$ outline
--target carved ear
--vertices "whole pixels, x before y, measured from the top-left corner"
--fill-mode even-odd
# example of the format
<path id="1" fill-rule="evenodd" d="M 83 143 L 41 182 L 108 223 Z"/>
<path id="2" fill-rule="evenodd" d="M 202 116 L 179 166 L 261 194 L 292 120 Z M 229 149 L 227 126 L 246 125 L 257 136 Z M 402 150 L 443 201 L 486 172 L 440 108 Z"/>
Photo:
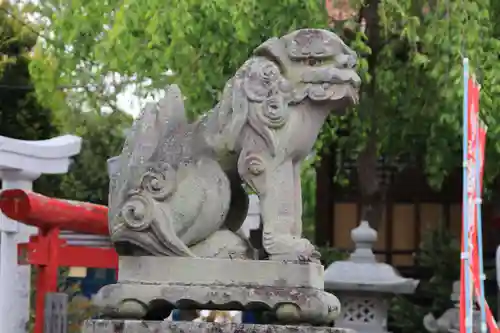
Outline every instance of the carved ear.
<path id="1" fill-rule="evenodd" d="M 111 184 L 109 202 L 109 217 L 115 216 L 117 213 L 116 208 L 121 204 L 129 189 L 135 186 L 134 182 L 140 178 L 138 168 L 145 164 L 155 151 L 158 144 L 159 137 L 159 133 L 156 127 L 157 111 L 157 105 L 154 103 L 148 103 L 139 116 L 134 122 L 127 136 L 121 153 L 115 162 L 116 166 L 115 180 Z"/>
<path id="2" fill-rule="evenodd" d="M 128 158 L 128 166 L 137 166 L 149 161 L 153 157 L 163 138 L 178 127 L 184 127 L 187 123 L 184 107 L 183 97 L 179 88 L 177 85 L 171 85 L 166 88 L 164 97 L 158 103 L 148 103 L 140 115 L 135 121 L 130 133 L 126 140 L 122 155 L 123 160 Z"/>
<path id="3" fill-rule="evenodd" d="M 156 149 L 161 133 L 160 127 L 157 121 L 158 117 L 157 105 L 154 103 L 147 103 L 140 117 L 135 121 L 130 134 L 127 138 L 122 156 L 123 155 L 127 146 L 131 151 L 129 157 L 129 166 L 139 166 L 149 159 L 153 154 Z M 128 156 L 123 156 L 121 157 L 125 158 Z"/>
<path id="4" fill-rule="evenodd" d="M 160 129 L 161 138 L 172 129 L 179 126 L 183 127 L 187 125 L 187 121 L 184 104 L 184 98 L 179 87 L 173 83 L 165 89 L 165 95 L 158 103 L 158 111 L 157 122 Z"/>
<path id="5" fill-rule="evenodd" d="M 253 51 L 256 56 L 262 56 L 268 58 L 273 61 L 277 63 L 283 71 L 289 67 L 290 60 L 286 52 L 285 43 L 280 38 L 273 37 L 268 40 L 259 46 Z"/>
<path id="6" fill-rule="evenodd" d="M 154 155 L 161 143 L 164 137 L 178 126 L 185 126 L 187 123 L 184 107 L 183 97 L 179 88 L 177 85 L 171 85 L 166 88 L 164 97 L 158 103 L 147 103 L 140 115 L 135 121 L 127 137 L 121 154 L 119 158 L 118 167 L 122 180 L 125 174 L 132 177 L 129 172 L 135 172 L 129 169 L 132 167 L 144 167 Z"/>

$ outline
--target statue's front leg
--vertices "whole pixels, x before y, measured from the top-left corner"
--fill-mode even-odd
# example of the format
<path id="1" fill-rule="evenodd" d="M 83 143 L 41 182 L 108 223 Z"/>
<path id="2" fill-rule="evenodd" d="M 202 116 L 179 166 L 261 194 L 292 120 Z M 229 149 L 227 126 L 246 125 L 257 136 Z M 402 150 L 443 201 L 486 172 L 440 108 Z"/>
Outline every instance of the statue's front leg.
<path id="1" fill-rule="evenodd" d="M 271 260 L 312 261 L 318 261 L 319 255 L 312 244 L 306 239 L 301 238 L 301 227 L 296 226 L 300 221 L 297 217 L 301 210 L 296 204 L 301 191 L 297 191 L 297 181 L 300 181 L 300 170 L 297 180 L 297 168 L 291 160 L 286 160 L 279 163 L 269 156 L 252 154 L 240 159 L 239 166 L 240 175 L 245 182 L 253 188 L 259 197 L 263 227 L 263 245 Z"/>
<path id="2" fill-rule="evenodd" d="M 302 237 L 302 228 L 303 230 L 302 221 L 302 203 L 301 180 L 301 162 L 294 162 L 292 167 L 293 167 L 294 201 L 294 223 L 292 231 L 292 234 L 298 237 Z"/>

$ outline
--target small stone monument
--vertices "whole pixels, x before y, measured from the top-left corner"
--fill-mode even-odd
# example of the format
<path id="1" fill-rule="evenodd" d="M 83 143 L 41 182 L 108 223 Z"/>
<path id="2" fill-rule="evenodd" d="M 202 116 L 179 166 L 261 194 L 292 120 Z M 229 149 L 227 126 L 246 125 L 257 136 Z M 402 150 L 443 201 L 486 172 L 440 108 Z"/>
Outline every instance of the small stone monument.
<path id="1" fill-rule="evenodd" d="M 333 262 L 325 271 L 325 289 L 336 293 L 341 302 L 341 313 L 334 326 L 354 329 L 359 333 L 383 333 L 387 332 L 388 301 L 392 294 L 409 294 L 414 293 L 419 281 L 401 277 L 393 267 L 385 263 L 378 263 L 372 250 L 377 238 L 377 232 L 371 228 L 367 221 L 362 221 L 359 226 L 351 231 L 351 236 L 356 248 L 347 260 Z"/>
<path id="2" fill-rule="evenodd" d="M 355 71 L 357 56 L 335 33 L 319 29 L 301 29 L 280 38 L 272 38 L 260 45 L 225 86 L 221 101 L 201 119 L 192 123 L 187 122 L 182 96 L 177 86 L 171 86 L 166 90 L 165 97 L 156 104 L 148 104 L 129 133 L 121 155 L 109 163 L 110 177 L 109 223 L 110 237 L 120 257 L 118 283 L 102 287 L 94 301 L 111 320 L 87 321 L 84 327 L 85 333 L 214 331 L 223 332 L 286 332 L 291 329 L 302 332 L 330 332 L 336 330 L 329 327 L 340 311 L 338 298 L 324 290 L 323 268 L 319 260 L 319 254 L 310 242 L 302 237 L 302 211 L 300 173 L 301 162 L 307 157 L 326 118 L 330 115 L 341 115 L 358 100 L 359 77 Z M 213 323 L 163 322 L 173 309 L 186 310 L 230 310 L 253 311 L 263 324 L 238 326 Z M 269 260 L 254 260 L 255 250 L 241 229 L 248 212 L 248 197 L 244 184 L 252 189 L 259 199 L 258 203 L 262 219 L 262 245 Z"/>
<path id="3" fill-rule="evenodd" d="M 450 298 L 454 305 L 453 307 L 445 311 L 437 320 L 432 313 L 426 315 L 423 320 L 424 326 L 429 333 L 437 333 L 460 332 L 460 320 L 459 322 L 460 314 L 459 306 L 460 300 L 460 281 L 455 281 L 453 284 L 453 289 Z M 477 304 L 475 304 L 475 308 L 473 312 L 473 332 L 481 332 L 481 313 L 477 308 Z"/>

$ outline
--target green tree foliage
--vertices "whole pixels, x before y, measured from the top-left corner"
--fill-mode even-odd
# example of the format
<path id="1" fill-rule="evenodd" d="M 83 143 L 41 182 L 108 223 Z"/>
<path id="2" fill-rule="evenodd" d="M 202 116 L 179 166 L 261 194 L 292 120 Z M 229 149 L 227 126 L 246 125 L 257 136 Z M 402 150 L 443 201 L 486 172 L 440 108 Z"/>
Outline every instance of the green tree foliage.
<path id="1" fill-rule="evenodd" d="M 381 216 L 381 202 L 386 194 L 377 174 L 377 162 L 382 155 L 386 162 L 397 168 L 403 168 L 410 163 L 422 167 L 431 185 L 438 188 L 449 173 L 460 167 L 462 120 L 462 55 L 470 58 L 472 68 L 482 85 L 481 112 L 489 127 L 488 138 L 486 175 L 489 182 L 498 175 L 499 131 L 498 101 L 493 98 L 498 95 L 500 67 L 498 60 L 499 41 L 494 26 L 496 19 L 494 6 L 499 6 L 494 1 L 482 0 L 456 0 L 434 1 L 402 0 L 364 0 L 355 17 L 355 22 L 344 22 L 350 29 L 349 40 L 364 57 L 360 64 L 364 81 L 361 104 L 344 119 L 333 119 L 331 128 L 341 128 L 349 134 L 339 138 L 336 131 L 325 131 L 324 141 L 335 139 L 348 156 L 357 162 L 357 170 L 365 216 L 374 207 L 374 215 L 368 215 L 368 220 L 377 222 Z"/>
<path id="2" fill-rule="evenodd" d="M 79 97 L 86 101 L 98 101 L 97 105 L 105 105 L 124 86 L 119 86 L 111 92 L 96 88 L 103 86 L 105 78 L 117 72 L 126 80 L 142 81 L 151 78 L 152 84 L 142 89 L 146 93 L 164 86 L 172 80 L 179 84 L 187 99 L 187 107 L 192 116 L 209 110 L 216 102 L 226 81 L 248 57 L 252 49 L 271 36 L 280 35 L 300 27 L 326 27 L 326 14 L 320 2 L 315 0 L 241 1 L 218 0 L 214 1 L 188 0 L 146 1 L 122 0 L 109 0 L 96 2 L 72 1 L 62 5 L 59 0 L 40 1 L 40 13 L 50 19 L 51 41 L 40 45 L 31 68 L 37 79 L 38 91 L 45 99 L 57 84 L 84 85 L 90 87 Z M 165 74 L 169 69 L 177 75 L 171 77 Z M 61 102 L 51 99 L 51 103 L 57 105 Z"/>
<path id="3" fill-rule="evenodd" d="M 0 131 L 1 135 L 19 139 L 29 140 L 50 138 L 58 131 L 51 123 L 51 113 L 49 109 L 40 106 L 31 88 L 31 78 L 28 70 L 29 60 L 28 53 L 34 46 L 36 42 L 36 36 L 22 24 L 8 15 L 2 10 L 15 11 L 9 4 L 5 3 L 0 6 L 0 104 Z"/>
<path id="4" fill-rule="evenodd" d="M 75 200 L 84 201 L 106 205 L 108 201 L 109 177 L 107 171 L 107 159 L 120 153 L 123 145 L 125 130 L 129 128 L 131 124 L 131 116 L 121 112 L 116 112 L 105 114 L 100 114 L 93 112 L 76 113 L 73 120 L 67 127 L 75 128 L 74 133 L 82 138 L 82 149 L 79 155 L 75 157 L 75 161 L 71 168 L 70 172 L 64 176 L 60 186 L 61 195 Z"/>
<path id="5" fill-rule="evenodd" d="M 301 172 L 302 199 L 303 207 L 302 221 L 303 223 L 303 236 L 313 242 L 314 240 L 315 223 L 316 203 L 316 183 L 315 179 L 316 175 L 312 159 L 306 161 L 302 167 Z"/>
<path id="6" fill-rule="evenodd" d="M 32 88 L 32 82 L 28 68 L 30 60 L 28 52 L 35 46 L 36 36 L 30 28 L 7 13 L 13 13 L 14 17 L 21 17 L 23 13 L 19 9 L 5 2 L 0 5 L 0 124 L 0 135 L 23 140 L 39 140 L 48 139 L 58 134 L 58 129 L 53 125 L 51 110 L 42 106 L 38 102 Z M 58 187 L 60 179 L 52 177 L 42 177 L 35 185 L 35 189 L 41 193 L 52 194 L 54 188 Z"/>
<path id="7" fill-rule="evenodd" d="M 500 6 L 492 0 L 447 0 L 443 1 L 405 0 L 352 0 L 353 18 L 343 22 L 338 22 L 335 31 L 342 35 L 360 55 L 359 68 L 364 80 L 361 104 L 346 117 L 330 120 L 324 130 L 317 148 L 327 147 L 335 140 L 351 159 L 356 160 L 362 195 L 368 207 L 384 196 L 377 175 L 377 159 L 381 156 L 398 167 L 401 159 L 411 163 L 421 163 L 407 158 L 418 156 L 431 184 L 438 188 L 449 172 L 460 165 L 461 103 L 461 57 L 467 55 L 482 85 L 481 108 L 489 127 L 487 176 L 490 181 L 498 174 L 500 164 L 495 162 L 500 151 L 496 96 L 500 88 L 497 82 L 500 63 L 497 55 L 499 50 L 497 14 Z M 145 94 L 174 81 L 180 85 L 187 98 L 187 107 L 192 117 L 209 109 L 218 98 L 224 83 L 246 59 L 253 48 L 270 36 L 283 34 L 299 27 L 327 27 L 326 12 L 323 1 L 315 0 L 243 1 L 161 0 L 109 0 L 94 2 L 78 0 L 62 3 L 56 0 L 40 1 L 39 12 L 50 21 L 50 42 L 40 43 L 30 69 L 36 79 L 38 94 L 49 104 L 60 109 L 63 105 L 60 98 L 52 93 L 56 85 L 84 85 L 85 89 L 76 98 L 96 106 L 111 104 L 113 97 L 124 85 L 119 83 L 113 90 L 103 88 L 106 78 L 118 73 L 122 79 L 142 82 L 149 78 L 152 83 L 140 89 Z M 349 134 L 338 138 L 338 129 Z M 171 69 L 175 76 L 165 75 Z"/>
<path id="8" fill-rule="evenodd" d="M 68 174 L 61 176 L 43 176 L 35 182 L 35 191 L 46 195 L 98 203 L 107 203 L 108 181 L 106 159 L 120 152 L 124 136 L 124 130 L 130 126 L 131 117 L 122 113 L 106 113 L 84 112 L 67 112 L 55 118 L 49 103 L 44 105 L 37 100 L 29 70 L 31 59 L 30 53 L 36 44 L 38 27 L 29 23 L 23 10 L 4 2 L 0 7 L 0 88 L 0 135 L 23 140 L 43 140 L 68 132 L 83 137 L 82 152 L 76 157 Z M 71 105 L 71 97 L 76 96 L 55 86 L 47 98 L 57 99 Z"/>

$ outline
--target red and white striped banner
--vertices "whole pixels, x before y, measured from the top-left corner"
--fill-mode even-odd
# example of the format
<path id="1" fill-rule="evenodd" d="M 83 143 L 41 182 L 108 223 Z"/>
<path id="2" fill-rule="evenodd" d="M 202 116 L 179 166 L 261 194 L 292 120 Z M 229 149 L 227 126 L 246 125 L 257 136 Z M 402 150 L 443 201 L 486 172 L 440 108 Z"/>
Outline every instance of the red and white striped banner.
<path id="1" fill-rule="evenodd" d="M 460 316 L 460 333 L 470 332 L 466 326 L 466 321 L 470 320 L 472 326 L 473 298 L 473 293 L 479 301 L 483 296 L 480 287 L 482 274 L 478 249 L 483 244 L 478 244 L 478 210 L 483 183 L 484 163 L 484 157 L 486 138 L 486 128 L 480 120 L 479 113 L 479 94 L 480 88 L 473 78 L 469 78 L 468 83 L 467 106 L 467 159 L 465 162 L 467 200 L 464 203 L 462 219 L 463 227 L 462 232 L 467 233 L 467 250 L 465 254 L 468 259 L 468 265 L 464 264 L 467 262 L 464 257 L 462 258 L 461 273 Z M 483 304 L 486 312 L 486 320 L 490 333 L 499 333 L 497 325 L 488 304 L 484 300 Z M 466 281 L 466 269 L 471 280 Z M 462 253 L 465 249 L 465 244 L 462 243 Z M 467 292 L 470 292 L 469 297 L 465 297 Z"/>

